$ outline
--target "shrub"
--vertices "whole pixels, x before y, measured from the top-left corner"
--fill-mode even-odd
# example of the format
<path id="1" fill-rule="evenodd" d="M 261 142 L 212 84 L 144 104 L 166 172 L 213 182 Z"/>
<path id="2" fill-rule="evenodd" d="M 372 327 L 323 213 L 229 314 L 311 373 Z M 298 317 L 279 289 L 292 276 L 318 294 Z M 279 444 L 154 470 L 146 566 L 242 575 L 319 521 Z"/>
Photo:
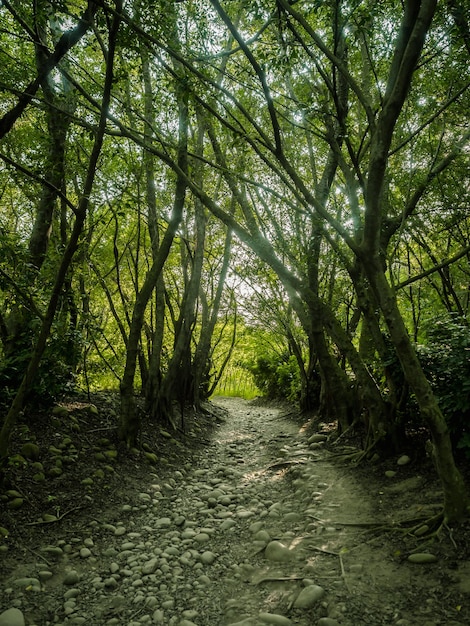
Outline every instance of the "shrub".
<path id="1" fill-rule="evenodd" d="M 285 353 L 281 355 L 277 354 L 262 355 L 258 356 L 255 362 L 248 365 L 248 369 L 252 373 L 255 383 L 265 398 L 274 399 L 285 399 L 290 401 L 297 402 L 300 395 L 300 377 L 298 365 L 294 356 Z"/>
<path id="2" fill-rule="evenodd" d="M 440 406 L 445 416 L 453 439 L 454 445 L 465 450 L 466 455 L 470 458 L 470 435 L 467 431 L 470 424 L 470 328 L 463 318 L 447 315 L 428 322 L 426 329 L 427 343 L 417 347 L 419 358 L 426 375 L 439 401 Z"/>

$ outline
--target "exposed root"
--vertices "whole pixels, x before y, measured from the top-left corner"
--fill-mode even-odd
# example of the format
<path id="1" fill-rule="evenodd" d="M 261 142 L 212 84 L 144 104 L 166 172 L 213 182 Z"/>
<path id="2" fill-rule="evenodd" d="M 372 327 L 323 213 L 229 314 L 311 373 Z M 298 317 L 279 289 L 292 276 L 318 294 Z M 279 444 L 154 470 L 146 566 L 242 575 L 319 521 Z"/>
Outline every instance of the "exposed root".
<path id="1" fill-rule="evenodd" d="M 375 446 L 375 444 L 372 444 L 363 450 L 357 450 L 353 452 L 349 452 L 333 454 L 330 458 L 336 459 L 342 462 L 349 462 L 353 463 L 357 465 L 363 461 L 369 458 L 371 452 Z"/>
<path id="2" fill-rule="evenodd" d="M 445 520 L 443 512 L 441 512 L 429 518 L 425 519 L 424 523 L 419 524 L 416 526 L 410 528 L 407 534 L 412 534 L 419 537 L 427 537 L 438 534 L 442 528 L 444 524 Z"/>

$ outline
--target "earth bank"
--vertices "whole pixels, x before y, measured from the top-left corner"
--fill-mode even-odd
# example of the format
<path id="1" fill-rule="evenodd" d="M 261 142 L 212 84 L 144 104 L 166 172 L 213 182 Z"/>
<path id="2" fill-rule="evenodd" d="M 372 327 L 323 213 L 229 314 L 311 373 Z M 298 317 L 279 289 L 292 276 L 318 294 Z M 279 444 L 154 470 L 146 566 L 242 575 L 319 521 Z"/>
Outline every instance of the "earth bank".
<path id="1" fill-rule="evenodd" d="M 191 432 L 193 452 L 171 440 L 172 455 L 143 442 L 141 456 L 128 455 L 125 467 L 113 468 L 116 455 L 103 452 L 101 475 L 94 472 L 72 484 L 64 479 L 61 486 L 71 494 L 38 518 L 27 516 L 34 507 L 9 507 L 1 521 L 10 531 L 1 556 L 4 564 L 0 578 L 0 626 L 70 624 L 114 625 L 225 626 L 233 625 L 366 626 L 455 626 L 469 624 L 470 567 L 467 563 L 468 528 L 445 529 L 433 543 L 406 534 L 396 525 L 404 520 L 430 517 L 439 510 L 440 494 L 430 466 L 416 468 L 402 457 L 372 473 L 339 463 L 325 447 L 329 429 L 324 425 L 315 433 L 277 409 L 235 399 L 216 399 L 219 417 L 210 435 L 207 427 Z M 72 429 L 61 458 L 71 458 L 69 475 L 75 472 L 74 456 L 82 460 L 79 440 L 93 435 L 78 419 L 79 429 Z M 18 496 L 34 503 L 34 484 L 19 480 Z"/>

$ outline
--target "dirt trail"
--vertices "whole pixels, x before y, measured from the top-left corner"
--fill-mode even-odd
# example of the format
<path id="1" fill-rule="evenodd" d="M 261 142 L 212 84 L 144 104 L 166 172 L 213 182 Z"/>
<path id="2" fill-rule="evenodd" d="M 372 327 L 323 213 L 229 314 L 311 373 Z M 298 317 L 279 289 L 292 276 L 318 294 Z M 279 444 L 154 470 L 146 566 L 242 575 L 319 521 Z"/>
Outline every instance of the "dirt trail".
<path id="1" fill-rule="evenodd" d="M 421 496 L 427 484 L 423 477 L 399 473 L 392 479 L 364 484 L 350 467 L 338 464 L 324 448 L 325 433 L 317 433 L 316 442 L 309 439 L 303 427 L 277 410 L 236 399 L 218 398 L 215 403 L 229 413 L 192 461 L 182 455 L 179 465 L 161 474 L 155 469 L 128 494 L 128 502 L 103 516 L 100 508 L 86 525 L 63 529 L 59 525 L 13 564 L 10 555 L 8 573 L 0 577 L 0 613 L 0 626 L 94 625 L 98 626 L 160 624 L 172 626 L 288 625 L 309 626 L 457 626 L 470 625 L 468 567 L 443 545 L 422 548 L 436 556 L 436 562 L 416 565 L 407 561 L 408 553 L 418 545 L 376 529 L 413 515 L 424 505 Z M 433 511 L 433 492 L 427 488 L 425 501 Z"/>

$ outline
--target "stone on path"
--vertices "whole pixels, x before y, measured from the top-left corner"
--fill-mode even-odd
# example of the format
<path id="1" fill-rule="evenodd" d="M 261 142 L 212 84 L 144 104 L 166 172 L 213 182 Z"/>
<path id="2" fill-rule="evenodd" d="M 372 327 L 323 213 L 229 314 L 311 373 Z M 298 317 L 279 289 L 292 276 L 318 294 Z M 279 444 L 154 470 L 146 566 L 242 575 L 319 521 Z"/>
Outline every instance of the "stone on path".
<path id="1" fill-rule="evenodd" d="M 409 464 L 411 459 L 410 458 L 408 455 L 403 455 L 399 457 L 397 461 L 397 465 L 402 466 Z"/>
<path id="2" fill-rule="evenodd" d="M 25 622 L 23 614 L 19 609 L 15 608 L 11 608 L 0 614 L 0 626 L 25 626 Z"/>
<path id="3" fill-rule="evenodd" d="M 268 560 L 278 562 L 286 562 L 291 560 L 293 556 L 289 548 L 279 541 L 272 541 L 265 547 L 265 555 Z"/>
<path id="4" fill-rule="evenodd" d="M 317 585 L 310 585 L 301 590 L 294 603 L 294 608 L 303 609 L 310 608 L 316 604 L 325 594 L 325 590 L 321 587 Z"/>
<path id="5" fill-rule="evenodd" d="M 79 581 L 79 575 L 77 571 L 73 570 L 69 570 L 65 575 L 63 580 L 63 584 L 72 586 L 73 585 L 77 584 Z"/>
<path id="6" fill-rule="evenodd" d="M 408 558 L 408 562 L 419 564 L 425 564 L 434 563 L 437 561 L 437 557 L 433 554 L 429 553 L 417 553 L 411 554 Z"/>
<path id="7" fill-rule="evenodd" d="M 261 621 L 265 624 L 270 624 L 274 626 L 290 626 L 292 623 L 290 619 L 282 615 L 262 612 L 258 616 Z"/>
<path id="8" fill-rule="evenodd" d="M 308 438 L 308 443 L 320 443 L 326 441 L 328 437 L 324 434 L 317 433 Z"/>

